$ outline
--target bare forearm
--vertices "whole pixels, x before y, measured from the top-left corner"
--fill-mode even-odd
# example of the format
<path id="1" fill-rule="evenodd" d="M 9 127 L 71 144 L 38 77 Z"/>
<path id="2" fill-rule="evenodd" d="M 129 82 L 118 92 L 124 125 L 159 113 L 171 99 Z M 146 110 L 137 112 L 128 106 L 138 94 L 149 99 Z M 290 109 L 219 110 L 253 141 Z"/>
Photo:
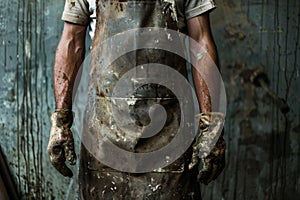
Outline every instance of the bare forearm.
<path id="1" fill-rule="evenodd" d="M 72 109 L 72 96 L 73 88 L 76 76 L 81 65 L 84 59 L 85 49 L 85 36 L 86 28 L 81 26 L 65 23 L 64 30 L 60 41 L 57 48 L 56 53 L 54 65 L 54 70 L 53 74 L 55 99 L 56 103 L 56 109 Z"/>
<path id="2" fill-rule="evenodd" d="M 198 43 L 198 47 L 194 48 L 191 44 L 191 52 L 194 56 L 192 54 L 192 60 L 195 65 L 192 70 L 193 79 L 200 107 L 202 112 L 212 112 L 212 97 L 215 98 L 218 94 L 218 85 L 216 82 L 213 71 L 214 71 L 214 67 L 218 66 L 218 59 L 217 50 L 211 34 L 208 13 L 207 15 L 201 16 L 188 21 L 189 33 L 190 37 Z M 199 48 L 200 45 L 202 52 L 197 52 L 194 50 Z M 202 55 L 195 55 L 200 53 Z"/>
<path id="3" fill-rule="evenodd" d="M 200 74 L 194 66 L 192 71 L 193 75 L 194 84 L 197 92 L 197 95 L 202 113 L 203 111 L 204 113 L 213 111 L 212 110 L 212 106 L 213 100 L 212 98 L 216 99 L 218 95 L 218 86 L 219 88 L 217 81 L 214 81 L 215 77 L 212 76 L 216 75 L 213 72 L 213 67 L 218 66 L 218 61 L 217 52 L 214 44 L 210 42 L 206 43 L 205 42 L 207 41 L 202 41 L 205 45 L 206 49 L 205 47 L 206 52 L 202 52 L 205 54 L 200 61 L 196 62 L 201 71 L 201 73 Z M 208 87 L 209 84 L 209 89 Z"/>

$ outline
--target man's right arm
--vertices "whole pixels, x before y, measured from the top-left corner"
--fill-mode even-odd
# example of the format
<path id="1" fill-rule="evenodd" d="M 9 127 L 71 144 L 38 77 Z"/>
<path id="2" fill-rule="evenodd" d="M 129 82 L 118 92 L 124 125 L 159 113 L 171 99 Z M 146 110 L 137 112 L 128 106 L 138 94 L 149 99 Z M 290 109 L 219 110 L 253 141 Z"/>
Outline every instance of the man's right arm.
<path id="1" fill-rule="evenodd" d="M 72 177 L 73 175 L 72 171 L 67 166 L 65 162 L 67 160 L 73 166 L 76 162 L 76 158 L 73 135 L 70 129 L 73 123 L 72 102 L 72 95 L 75 79 L 81 65 L 84 59 L 85 49 L 85 44 L 86 26 L 78 25 L 66 22 L 65 21 L 63 32 L 59 43 L 56 52 L 53 77 L 56 108 L 55 112 L 52 114 L 51 119 L 52 126 L 50 132 L 50 136 L 47 150 L 50 156 L 52 165 L 64 176 Z"/>
<path id="2" fill-rule="evenodd" d="M 81 65 L 84 59 L 85 51 L 85 41 L 86 31 L 87 27 L 85 26 L 65 22 L 63 32 L 59 43 L 57 48 L 56 53 L 54 64 L 53 81 L 54 79 L 54 91 L 55 95 L 56 109 L 72 109 L 72 95 L 74 83 L 76 76 Z"/>

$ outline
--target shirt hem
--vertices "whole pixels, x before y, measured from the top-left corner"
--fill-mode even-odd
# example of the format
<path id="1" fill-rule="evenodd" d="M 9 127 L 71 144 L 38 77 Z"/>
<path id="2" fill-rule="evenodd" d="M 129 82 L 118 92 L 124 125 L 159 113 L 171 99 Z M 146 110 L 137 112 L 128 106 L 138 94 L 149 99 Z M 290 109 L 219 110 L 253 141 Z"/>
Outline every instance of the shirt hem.
<path id="1" fill-rule="evenodd" d="M 61 19 L 64 21 L 70 22 L 75 24 L 82 25 L 87 25 L 89 24 L 89 20 L 84 18 L 86 17 L 82 15 L 75 14 L 64 12 L 63 13 Z"/>
<path id="2" fill-rule="evenodd" d="M 210 11 L 216 8 L 216 5 L 212 3 L 209 3 L 202 5 L 187 11 L 186 13 L 185 11 L 186 19 L 189 19 L 200 15 L 208 11 Z"/>

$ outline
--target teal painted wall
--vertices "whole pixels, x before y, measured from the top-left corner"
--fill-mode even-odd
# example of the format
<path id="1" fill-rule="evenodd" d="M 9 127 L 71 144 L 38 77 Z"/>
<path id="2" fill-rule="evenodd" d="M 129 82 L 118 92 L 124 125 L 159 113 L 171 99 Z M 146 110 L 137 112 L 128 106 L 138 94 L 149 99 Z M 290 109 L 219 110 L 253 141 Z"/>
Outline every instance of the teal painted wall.
<path id="1" fill-rule="evenodd" d="M 60 18 L 64 2 L 60 0 L 48 1 L 39 0 L 19 1 L 15 0 L 9 1 L 0 0 L 0 29 L 1 44 L 0 53 L 1 57 L 0 66 L 0 88 L 1 92 L 0 99 L 1 104 L 0 125 L 1 139 L 0 143 L 6 157 L 7 161 L 21 197 L 25 199 L 74 199 L 74 193 L 71 192 L 74 185 L 74 181 L 70 179 L 64 178 L 54 171 L 51 165 L 46 151 L 50 126 L 49 117 L 54 108 L 53 88 L 52 79 L 52 67 L 56 46 L 58 42 L 62 28 L 62 22 Z"/>
<path id="2" fill-rule="evenodd" d="M 219 53 L 223 77 L 227 91 L 228 104 L 225 136 L 227 143 L 227 163 L 224 173 L 213 183 L 208 186 L 202 186 L 202 190 L 204 199 L 294 199 L 300 195 L 300 112 L 299 87 L 300 83 L 299 72 L 299 39 L 300 5 L 298 0 L 235 0 L 217 0 L 218 8 L 211 15 L 212 26 Z M 60 18 L 64 2 L 60 0 L 36 0 L 20 1 L 14 0 L 8 1 L 0 0 L 0 37 L 1 41 L 0 56 L 0 132 L 1 136 L 0 145 L 3 150 L 17 188 L 23 199 L 74 199 L 76 194 L 76 179 L 63 178 L 52 168 L 46 150 L 50 125 L 49 117 L 54 108 L 52 77 L 52 67 L 55 49 L 59 39 L 62 28 L 62 22 Z M 270 88 L 288 103 L 290 110 L 287 114 L 283 114 L 270 96 L 261 88 L 244 81 L 241 72 L 261 66 L 270 81 Z"/>
<path id="3" fill-rule="evenodd" d="M 300 6 L 299 1 L 271 0 L 264 0 L 254 1 L 250 0 L 238 1 L 226 0 L 219 3 L 219 8 L 212 15 L 212 22 L 220 56 L 223 79 L 226 85 L 228 102 L 227 119 L 226 123 L 227 161 L 225 171 L 217 181 L 207 187 L 203 185 L 202 189 L 205 199 L 296 199 L 300 197 L 300 168 L 299 145 L 300 141 L 299 94 L 300 79 L 299 74 L 299 54 L 299 42 Z M 253 69 L 257 67 L 262 67 L 270 82 L 270 88 L 282 98 L 286 100 L 290 108 L 290 112 L 283 114 L 273 100 L 262 88 L 243 81 L 241 73 L 248 69 Z"/>

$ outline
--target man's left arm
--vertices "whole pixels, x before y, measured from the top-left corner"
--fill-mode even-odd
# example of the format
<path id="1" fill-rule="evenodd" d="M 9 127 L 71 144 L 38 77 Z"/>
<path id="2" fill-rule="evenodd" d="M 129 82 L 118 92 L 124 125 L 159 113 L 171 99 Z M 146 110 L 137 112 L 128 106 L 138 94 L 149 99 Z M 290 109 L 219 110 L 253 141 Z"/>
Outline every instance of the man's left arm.
<path id="1" fill-rule="evenodd" d="M 206 13 L 190 19 L 187 22 L 189 36 L 197 42 L 197 47 L 192 46 L 196 43 L 191 42 L 191 59 L 195 66 L 193 66 L 192 71 L 193 79 L 201 111 L 199 122 L 200 133 L 193 147 L 193 156 L 189 167 L 192 168 L 198 164 L 200 148 L 203 148 L 203 138 L 210 138 L 212 128 L 208 128 L 212 124 L 211 121 L 215 118 L 219 118 L 218 113 L 212 112 L 215 108 L 214 103 L 219 101 L 219 85 L 214 73 L 214 68 L 219 66 L 216 46 L 212 36 L 209 17 L 209 13 L 207 11 Z M 216 143 L 214 147 L 207 156 L 204 156 L 201 160 L 203 166 L 198 175 L 199 182 L 206 184 L 217 178 L 224 168 L 225 162 L 225 142 L 222 136 L 221 136 Z M 201 52 L 197 52 L 200 48 Z"/>
<path id="2" fill-rule="evenodd" d="M 214 42 L 213 37 L 211 31 L 209 17 L 209 13 L 205 13 L 201 15 L 193 18 L 192 18 L 187 21 L 188 33 L 190 37 L 198 43 L 203 51 L 201 53 L 207 55 L 202 55 L 200 59 L 193 62 L 198 64 L 192 68 L 192 73 L 195 87 L 200 107 L 202 113 L 212 112 L 212 101 L 210 93 L 202 75 L 206 74 L 205 80 L 213 80 L 212 73 L 212 64 L 218 65 L 218 58 L 216 46 Z M 193 51 L 193 46 L 191 46 L 191 53 L 197 53 Z M 195 54 L 195 58 L 193 55 L 191 59 L 197 59 Z M 201 74 L 200 74 L 198 70 L 201 70 Z"/>

